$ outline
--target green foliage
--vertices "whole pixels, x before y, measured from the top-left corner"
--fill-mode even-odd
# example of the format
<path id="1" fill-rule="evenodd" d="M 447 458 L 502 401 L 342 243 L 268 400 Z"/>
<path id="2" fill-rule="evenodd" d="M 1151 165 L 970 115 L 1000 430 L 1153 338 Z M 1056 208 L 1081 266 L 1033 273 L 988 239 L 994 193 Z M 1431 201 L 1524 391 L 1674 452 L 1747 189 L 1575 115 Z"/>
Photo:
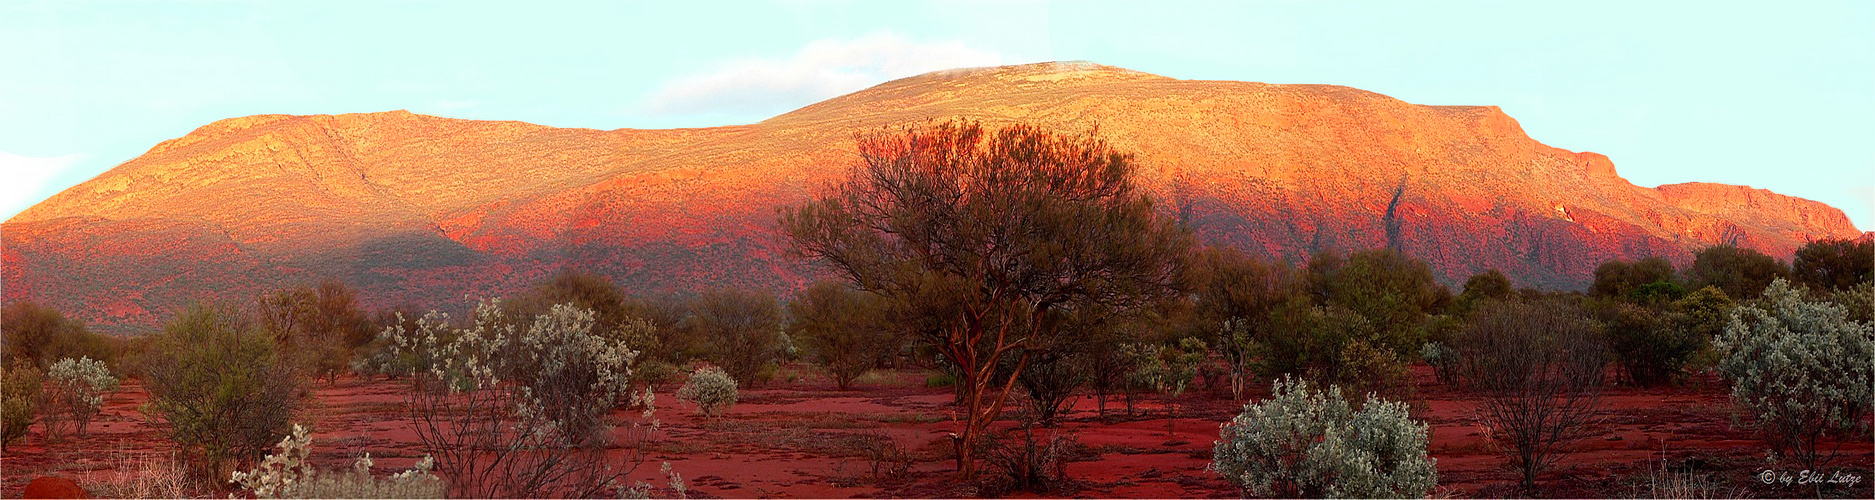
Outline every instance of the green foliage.
<path id="1" fill-rule="evenodd" d="M 635 392 L 630 375 L 637 354 L 620 341 L 593 332 L 594 316 L 590 311 L 563 304 L 531 318 L 513 318 L 497 300 L 477 304 L 470 326 L 451 327 L 448 315 L 433 311 L 417 321 L 414 331 L 399 323 L 381 333 L 400 359 L 412 359 L 406 402 L 423 451 L 436 457 L 436 467 L 448 479 L 451 496 L 491 497 L 594 496 L 626 489 L 626 477 L 643 459 L 643 444 L 649 430 L 657 428 L 651 392 Z M 620 429 L 612 413 L 620 405 L 643 408 L 641 420 Z M 651 328 L 646 322 L 625 324 L 626 329 Z"/>
<path id="2" fill-rule="evenodd" d="M 1875 325 L 1849 321 L 1845 310 L 1837 304 L 1804 300 L 1801 290 L 1780 278 L 1765 288 L 1759 305 L 1736 308 L 1716 347 L 1721 359 L 1717 369 L 1732 383 L 1734 402 L 1752 414 L 1754 425 L 1761 429 L 1772 450 L 1779 455 L 1792 458 L 1813 471 L 1834 456 L 1822 454 L 1818 443 L 1831 434 L 1840 437 L 1864 424 L 1863 417 L 1875 403 L 1871 388 L 1871 359 L 1875 359 Z"/>
<path id="3" fill-rule="evenodd" d="M 1516 293 L 1507 277 L 1496 269 L 1490 269 L 1484 272 L 1474 275 L 1467 280 L 1459 296 L 1455 299 L 1451 313 L 1458 316 L 1468 315 L 1487 301 L 1508 299 L 1513 297 Z"/>
<path id="4" fill-rule="evenodd" d="M 1241 398 L 1246 373 L 1254 369 L 1255 341 L 1271 335 L 1270 313 L 1300 293 L 1292 268 L 1280 261 L 1267 262 L 1247 256 L 1233 247 L 1210 247 L 1203 252 L 1192 267 L 1193 282 L 1197 284 L 1196 329 L 1207 335 L 1208 343 L 1221 353 L 1230 371 L 1233 398 Z"/>
<path id="5" fill-rule="evenodd" d="M 4 450 L 4 446 L 24 436 L 36 417 L 38 403 L 42 394 L 42 377 L 37 367 L 27 360 L 20 359 L 0 364 L 0 450 Z"/>
<path id="6" fill-rule="evenodd" d="M 1791 278 L 1798 283 L 1817 291 L 1830 291 L 1851 289 L 1859 284 L 1875 281 L 1875 239 L 1863 238 L 1858 240 L 1826 239 L 1809 242 L 1796 251 L 1791 266 Z"/>
<path id="7" fill-rule="evenodd" d="M 1629 292 L 1626 299 L 1631 302 L 1639 304 L 1653 304 L 1678 300 L 1686 295 L 1687 291 L 1681 284 L 1668 281 L 1657 281 L 1642 285 Z"/>
<path id="8" fill-rule="evenodd" d="M 44 412 L 45 426 L 49 437 L 60 436 L 63 422 L 69 421 L 74 432 L 81 437 L 85 436 L 88 423 L 99 411 L 107 394 L 115 391 L 119 385 L 119 381 L 102 361 L 82 357 L 78 359 L 65 358 L 53 364 L 46 374 L 49 384 Z"/>
<path id="9" fill-rule="evenodd" d="M 1852 321 L 1867 323 L 1875 323 L 1875 282 L 1866 281 L 1851 288 L 1839 290 L 1831 294 L 1832 301 L 1846 308 L 1847 318 Z"/>
<path id="10" fill-rule="evenodd" d="M 1319 254 L 1311 260 L 1307 268 L 1310 291 L 1318 304 L 1340 306 L 1364 318 L 1374 334 L 1367 341 L 1372 347 L 1388 349 L 1399 355 L 1412 356 L 1425 341 L 1426 324 L 1432 315 L 1442 312 L 1452 300 L 1450 291 L 1437 282 L 1426 263 L 1386 248 L 1350 253 L 1345 260 Z"/>
<path id="11" fill-rule="evenodd" d="M 1242 413 L 1224 425 L 1213 451 L 1214 462 L 1207 467 L 1256 495 L 1296 498 L 1413 498 L 1425 496 L 1437 483 L 1436 459 L 1427 456 L 1428 426 L 1411 418 L 1404 404 L 1370 396 L 1359 412 L 1352 411 L 1337 387 L 1324 393 L 1312 389 L 1306 381 L 1284 378 L 1274 383 L 1271 399 L 1245 406 Z"/>
<path id="12" fill-rule="evenodd" d="M 1703 250 L 1698 253 L 1693 264 L 1686 272 L 1687 280 L 1697 287 L 1715 286 L 1732 298 L 1739 299 L 1758 296 L 1773 280 L 1790 276 L 1790 270 L 1784 263 L 1755 250 L 1727 245 L 1717 245 Z"/>
<path id="13" fill-rule="evenodd" d="M 698 413 L 708 416 L 719 416 L 724 414 L 738 402 L 737 380 L 718 367 L 704 367 L 693 372 L 687 381 L 677 392 L 677 397 L 697 405 Z"/>
<path id="14" fill-rule="evenodd" d="M 1653 386 L 1674 381 L 1682 375 L 1684 366 L 1691 357 L 1704 346 L 1709 337 L 1702 338 L 1697 331 L 1687 327 L 1690 322 L 1688 317 L 1668 307 L 1647 307 L 1624 303 L 1606 304 L 1604 316 L 1605 338 L 1629 382 L 1641 386 Z"/>
<path id="15" fill-rule="evenodd" d="M 854 380 L 880 364 L 886 357 L 897 353 L 904 343 L 886 321 L 884 300 L 875 294 L 860 291 L 839 283 L 822 281 L 813 285 L 788 303 L 788 312 L 792 319 L 787 328 L 787 333 L 801 344 L 809 361 L 824 369 L 835 382 L 839 390 L 847 390 Z"/>
<path id="16" fill-rule="evenodd" d="M 1441 383 L 1452 385 L 1458 383 L 1459 351 L 1440 342 L 1434 341 L 1423 345 L 1421 351 L 1421 357 L 1434 369 L 1435 375 Z"/>
<path id="17" fill-rule="evenodd" d="M 20 359 L 28 360 L 42 370 L 59 359 L 86 357 L 114 364 L 120 347 L 117 339 L 89 332 L 81 322 L 64 317 L 59 311 L 30 302 L 11 303 L 0 309 L 0 337 L 5 338 L 0 347 L 8 360 Z"/>
<path id="18" fill-rule="evenodd" d="M 355 461 L 350 471 L 321 471 L 310 460 L 312 438 L 307 428 L 295 424 L 291 432 L 276 445 L 276 452 L 265 457 L 253 470 L 232 472 L 230 481 L 258 498 L 267 499 L 325 498 L 396 499 L 444 498 L 444 482 L 430 472 L 435 460 L 427 455 L 410 469 L 383 478 L 372 476 L 373 461 L 368 453 Z"/>
<path id="19" fill-rule="evenodd" d="M 1062 311 L 1102 311 L 1120 316 L 1185 292 L 1183 268 L 1193 241 L 1188 231 L 1155 210 L 1152 200 L 1135 183 L 1136 160 L 1091 135 L 1073 136 L 1021 124 L 994 129 L 966 120 L 880 131 L 859 137 L 860 164 L 840 183 L 803 205 L 782 210 L 781 223 L 798 253 L 825 264 L 859 288 L 885 295 L 907 327 L 955 367 L 962 406 L 961 445 L 967 450 L 1000 413 L 1014 380 L 995 378 L 1005 355 L 1027 356 L 1030 349 L 1052 349 L 1058 338 L 1074 334 L 1045 319 Z M 966 452 L 959 462 L 961 477 L 973 475 L 973 461 Z"/>
<path id="20" fill-rule="evenodd" d="M 180 449 L 186 462 L 200 478 L 224 478 L 233 466 L 259 459 L 276 437 L 289 431 L 289 420 L 302 400 L 301 384 L 292 363 L 276 351 L 272 337 L 233 312 L 194 304 L 179 314 L 155 339 L 143 362 L 143 380 L 151 395 L 143 410 Z"/>
<path id="21" fill-rule="evenodd" d="M 725 370 L 732 378 L 754 384 L 764 381 L 763 374 L 773 374 L 771 366 L 780 353 L 783 323 L 781 305 L 773 295 L 765 291 L 719 289 L 705 292 L 693 302 L 688 327 L 708 342 L 710 360 Z"/>
<path id="22" fill-rule="evenodd" d="M 288 357 L 308 370 L 313 375 L 334 383 L 337 376 L 348 369 L 355 349 L 370 342 L 374 336 L 374 324 L 357 304 L 355 294 L 351 289 L 336 281 L 326 281 L 315 287 L 305 285 L 261 295 L 258 300 L 261 324 Z"/>
<path id="23" fill-rule="evenodd" d="M 1271 312 L 1270 335 L 1258 344 L 1261 372 L 1267 376 L 1295 374 L 1320 384 L 1333 384 L 1354 392 L 1349 394 L 1362 394 L 1366 391 L 1378 391 L 1389 397 L 1403 398 L 1410 389 L 1406 364 L 1366 317 L 1338 305 L 1312 306 L 1301 296 Z M 1415 347 L 1412 354 L 1417 355 L 1419 347 Z"/>
<path id="24" fill-rule="evenodd" d="M 1671 263 L 1664 258 L 1650 257 L 1632 262 L 1615 260 L 1603 263 L 1594 272 L 1594 280 L 1589 293 L 1597 297 L 1632 297 L 1635 291 L 1646 285 L 1654 283 L 1677 283 L 1679 279 Z"/>

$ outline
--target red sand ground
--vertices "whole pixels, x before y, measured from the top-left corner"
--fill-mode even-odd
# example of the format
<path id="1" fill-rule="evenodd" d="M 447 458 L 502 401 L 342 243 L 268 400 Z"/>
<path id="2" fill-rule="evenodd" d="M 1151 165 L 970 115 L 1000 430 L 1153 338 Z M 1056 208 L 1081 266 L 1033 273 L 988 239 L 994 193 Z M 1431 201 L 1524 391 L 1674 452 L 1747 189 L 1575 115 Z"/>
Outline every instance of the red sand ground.
<path id="1" fill-rule="evenodd" d="M 724 417 L 705 419 L 671 395 L 675 387 L 661 389 L 658 416 L 664 424 L 649 460 L 633 477 L 663 485 L 657 463 L 669 460 L 698 497 L 786 497 L 973 496 L 993 487 L 986 482 L 966 483 L 953 480 L 947 433 L 952 430 L 949 389 L 923 387 L 923 373 L 893 372 L 841 393 L 823 379 L 798 369 L 784 371 L 783 380 L 743 393 L 742 401 Z M 1708 472 L 1734 496 L 1811 496 L 1872 497 L 1872 446 L 1865 437 L 1843 443 L 1842 456 L 1830 467 L 1864 478 L 1854 488 L 1762 485 L 1756 479 L 1765 466 L 1765 452 L 1750 432 L 1735 428 L 1723 385 L 1709 378 L 1678 387 L 1640 390 L 1622 387 L 1609 389 L 1603 428 L 1542 477 L 1543 495 L 1555 497 L 1647 497 L 1647 473 L 1664 463 Z M 1168 439 L 1165 413 L 1156 397 L 1141 397 L 1131 418 L 1118 398 L 1109 402 L 1108 420 L 1097 417 L 1092 397 L 1078 399 L 1055 431 L 1074 436 L 1088 451 L 1065 468 L 1076 484 L 1045 495 L 1009 491 L 1006 496 L 1139 497 L 1235 497 L 1238 489 L 1205 468 L 1220 424 L 1236 414 L 1242 405 L 1199 387 L 1181 397 L 1175 439 Z M 4 497 L 18 497 L 29 480 L 49 473 L 73 478 L 97 495 L 120 490 L 128 470 L 153 457 L 166 456 L 171 446 L 146 424 L 137 409 L 148 396 L 133 380 L 109 398 L 86 438 L 48 443 L 39 428 L 7 450 L 1 465 Z M 300 420 L 315 425 L 315 461 L 324 467 L 340 467 L 369 451 L 382 473 L 407 467 L 421 452 L 400 410 L 402 384 L 345 377 L 332 387 L 317 383 L 315 403 Z M 1438 384 L 1425 366 L 1416 369 L 1415 413 L 1432 425 L 1430 452 L 1437 458 L 1440 484 L 1435 496 L 1516 496 L 1516 475 L 1474 418 L 1475 399 Z M 862 444 L 888 438 L 913 458 L 903 473 L 877 473 Z"/>

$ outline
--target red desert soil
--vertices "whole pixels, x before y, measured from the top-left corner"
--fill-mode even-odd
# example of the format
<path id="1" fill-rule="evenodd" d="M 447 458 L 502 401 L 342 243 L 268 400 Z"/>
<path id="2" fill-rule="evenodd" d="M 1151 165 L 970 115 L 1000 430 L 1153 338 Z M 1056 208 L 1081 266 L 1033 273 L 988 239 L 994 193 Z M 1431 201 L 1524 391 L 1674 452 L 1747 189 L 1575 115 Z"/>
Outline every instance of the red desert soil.
<path id="1" fill-rule="evenodd" d="M 866 379 L 855 391 L 836 391 L 823 379 L 796 368 L 794 379 L 743 392 L 742 401 L 725 416 L 707 420 L 662 388 L 658 416 L 664 424 L 650 458 L 633 477 L 663 485 L 657 463 L 667 460 L 688 482 L 694 497 L 949 497 L 977 495 L 983 484 L 954 482 L 946 435 L 951 429 L 948 388 L 924 388 L 922 372 L 902 371 Z M 1810 496 L 1812 488 L 1758 485 L 1766 454 L 1751 433 L 1734 427 L 1725 387 L 1710 378 L 1667 389 L 1612 388 L 1607 392 L 1606 423 L 1542 479 L 1547 497 L 1645 497 L 1647 472 L 1664 462 L 1706 470 L 1739 496 Z M 1168 439 L 1165 414 L 1156 397 L 1140 397 L 1130 419 L 1118 397 L 1109 402 L 1109 421 L 1098 418 L 1092 397 L 1077 400 L 1056 431 L 1074 436 L 1090 450 L 1066 469 L 1077 484 L 1049 495 L 1012 492 L 1004 496 L 1139 497 L 1236 497 L 1236 488 L 1205 468 L 1219 425 L 1240 411 L 1227 392 L 1210 392 L 1201 386 L 1180 397 L 1176 439 Z M 133 381 L 110 397 L 87 438 L 48 443 L 38 427 L 4 456 L 4 497 L 18 497 L 30 479 L 53 474 L 73 478 L 97 495 L 125 479 L 120 470 L 153 456 L 166 455 L 170 447 L 137 413 L 147 394 Z M 315 463 L 334 469 L 369 451 L 382 473 L 407 467 L 420 453 L 400 407 L 402 384 L 378 379 L 341 378 L 335 386 L 316 384 L 316 403 L 301 420 L 315 425 Z M 1435 496 L 1513 496 L 1516 476 L 1473 416 L 1476 400 L 1439 384 L 1424 365 L 1416 367 L 1416 414 L 1432 425 L 1430 452 L 1437 458 L 1440 484 Z M 1842 455 L 1829 469 L 1859 474 L 1865 480 L 1853 489 L 1822 492 L 1828 496 L 1870 497 L 1872 450 L 1867 438 L 1843 443 Z M 906 472 L 876 478 L 862 445 L 887 438 L 915 458 Z"/>

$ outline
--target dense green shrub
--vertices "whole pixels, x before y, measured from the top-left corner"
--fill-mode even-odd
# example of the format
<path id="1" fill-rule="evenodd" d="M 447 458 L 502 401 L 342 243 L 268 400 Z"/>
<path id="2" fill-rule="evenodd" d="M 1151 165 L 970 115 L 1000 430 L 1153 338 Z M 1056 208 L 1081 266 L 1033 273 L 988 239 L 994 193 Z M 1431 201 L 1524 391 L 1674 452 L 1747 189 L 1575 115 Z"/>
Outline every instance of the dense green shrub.
<path id="1" fill-rule="evenodd" d="M 98 413 L 107 394 L 116 390 L 119 385 L 118 380 L 102 361 L 82 357 L 78 359 L 65 358 L 53 364 L 45 374 L 49 384 L 44 411 L 45 426 L 49 437 L 58 437 L 65 422 L 69 421 L 73 431 L 80 437 L 85 436 L 89 420 Z"/>
<path id="2" fill-rule="evenodd" d="M 1661 257 L 1649 257 L 1634 262 L 1616 260 L 1603 263 L 1594 271 L 1594 280 L 1590 288 L 1590 294 L 1597 297 L 1609 297 L 1624 298 L 1633 296 L 1634 292 L 1644 286 L 1655 283 L 1678 283 L 1679 278 L 1670 262 Z"/>
<path id="3" fill-rule="evenodd" d="M 1295 374 L 1322 385 L 1336 385 L 1349 392 L 1346 396 L 1357 397 L 1369 391 L 1376 391 L 1387 397 L 1402 400 L 1410 390 L 1407 363 L 1366 317 L 1338 305 L 1314 306 L 1299 298 L 1272 311 L 1269 332 L 1256 348 L 1261 360 L 1261 372 L 1267 376 Z M 1433 324 L 1430 317 L 1422 318 L 1422 327 Z M 1423 343 L 1411 350 L 1408 355 L 1417 355 Z M 1427 330 L 1422 329 L 1411 337 L 1422 337 Z"/>
<path id="4" fill-rule="evenodd" d="M 153 341 L 142 363 L 142 379 L 151 396 L 143 411 L 179 447 L 184 459 L 197 476 L 211 480 L 225 477 L 237 466 L 260 459 L 275 439 L 289 431 L 289 420 L 299 407 L 304 392 L 292 362 L 277 352 L 272 337 L 233 312 L 194 304 L 179 314 Z"/>
<path id="5" fill-rule="evenodd" d="M 1233 247 L 1208 247 L 1198 257 L 1190 270 L 1197 285 L 1194 324 L 1195 330 L 1215 349 L 1221 354 L 1229 373 L 1233 398 L 1241 398 L 1248 373 L 1255 369 L 1255 342 L 1270 334 L 1270 312 L 1289 301 L 1301 292 L 1293 269 L 1283 261 L 1266 261 L 1248 256 Z"/>
<path id="6" fill-rule="evenodd" d="M 716 367 L 704 367 L 693 372 L 677 393 L 678 398 L 697 404 L 698 413 L 708 416 L 721 416 L 737 403 L 738 398 L 737 381 L 723 370 Z"/>
<path id="7" fill-rule="evenodd" d="M 1307 266 L 1309 289 L 1317 304 L 1342 307 L 1366 319 L 1373 335 L 1365 341 L 1372 347 L 1389 350 L 1400 356 L 1413 356 L 1426 340 L 1426 322 L 1450 305 L 1452 298 L 1450 291 L 1438 282 L 1425 262 L 1392 250 L 1374 249 L 1350 253 L 1345 260 L 1327 254 L 1315 256 Z"/>
<path id="8" fill-rule="evenodd" d="M 1875 403 L 1871 388 L 1871 359 L 1875 359 L 1875 325 L 1848 321 L 1845 309 L 1833 303 L 1808 301 L 1787 281 L 1778 279 L 1765 289 L 1759 305 L 1736 308 L 1716 347 L 1720 357 L 1719 370 L 1732 384 L 1734 402 L 1748 411 L 1776 455 L 1791 458 L 1813 470 L 1834 456 L 1821 454 L 1819 444 L 1826 436 L 1842 434 L 1864 424 L 1862 418 Z"/>
<path id="9" fill-rule="evenodd" d="M 37 406 L 42 394 L 42 378 L 38 368 L 26 360 L 21 359 L 0 363 L 0 450 L 4 450 L 4 446 L 24 436 L 37 415 Z"/>
<path id="10" fill-rule="evenodd" d="M 309 461 L 312 439 L 307 428 L 296 424 L 291 432 L 276 445 L 276 452 L 267 456 L 252 470 L 232 472 L 230 481 L 261 499 L 278 498 L 286 499 L 353 498 L 402 499 L 409 498 L 443 498 L 445 488 L 442 480 L 429 472 L 434 463 L 433 457 L 425 456 L 409 470 L 380 478 L 372 475 L 373 461 L 368 453 L 355 461 L 350 471 L 322 471 Z"/>
<path id="11" fill-rule="evenodd" d="M 355 291 L 336 281 L 324 281 L 316 287 L 304 285 L 263 294 L 257 299 L 260 325 L 271 334 L 283 353 L 313 376 L 325 379 L 330 384 L 350 366 L 354 351 L 372 340 L 375 333 L 374 325 L 357 303 Z"/>
<path id="12" fill-rule="evenodd" d="M 1428 425 L 1412 420 L 1404 404 L 1369 396 L 1361 411 L 1352 411 L 1337 387 L 1325 392 L 1313 390 L 1306 381 L 1284 378 L 1274 383 L 1271 399 L 1245 406 L 1243 412 L 1224 426 L 1213 450 L 1214 462 L 1208 467 L 1253 494 L 1278 497 L 1391 498 L 1424 497 L 1437 483 L 1436 460 L 1427 456 Z"/>
<path id="13" fill-rule="evenodd" d="M 1698 333 L 1686 327 L 1688 322 L 1683 315 L 1666 307 L 1647 307 L 1624 303 L 1612 303 L 1604 306 L 1605 338 L 1623 373 L 1629 382 L 1640 386 L 1653 386 L 1674 381 L 1682 375 L 1685 364 L 1704 344 L 1705 339 L 1698 337 Z"/>
<path id="14" fill-rule="evenodd" d="M 885 320 L 885 301 L 876 295 L 858 290 L 837 282 L 823 281 L 813 285 L 789 302 L 787 308 L 791 320 L 787 327 L 787 333 L 804 347 L 807 359 L 827 372 L 839 390 L 847 390 L 855 379 L 879 365 L 886 357 L 897 353 L 904 343 Z"/>
<path id="15" fill-rule="evenodd" d="M 1433 369 L 1436 376 L 1440 382 L 1450 385 L 1458 383 L 1458 367 L 1459 355 L 1458 351 L 1440 342 L 1425 343 L 1421 350 L 1421 358 L 1427 362 Z"/>
<path id="16" fill-rule="evenodd" d="M 1863 238 L 1858 240 L 1828 239 L 1809 242 L 1795 252 L 1791 267 L 1793 280 L 1814 290 L 1825 292 L 1853 288 L 1858 284 L 1875 281 L 1875 239 Z"/>
<path id="17" fill-rule="evenodd" d="M 432 312 L 417 321 L 414 331 L 398 324 L 381 333 L 402 359 L 413 359 L 406 402 L 423 451 L 433 455 L 452 496 L 495 497 L 591 496 L 626 490 L 626 477 L 643 460 L 645 439 L 656 424 L 650 391 L 634 392 L 631 375 L 636 353 L 619 341 L 593 333 L 594 317 L 590 311 L 563 304 L 532 318 L 512 318 L 497 300 L 476 305 L 472 324 L 461 328 L 451 326 L 447 314 Z M 612 411 L 621 404 L 644 408 L 640 420 L 620 430 L 615 424 Z"/>
<path id="18" fill-rule="evenodd" d="M 43 370 L 59 359 L 86 357 L 115 364 L 121 341 L 117 339 L 89 332 L 81 322 L 67 318 L 59 311 L 30 302 L 15 302 L 0 309 L 0 338 L 4 338 L 0 350 L 7 358 L 28 360 Z"/>
<path id="19" fill-rule="evenodd" d="M 1715 286 L 1732 298 L 1739 299 L 1758 296 L 1773 280 L 1790 276 L 1790 269 L 1785 263 L 1755 250 L 1728 245 L 1717 245 L 1698 252 L 1692 266 L 1686 270 L 1686 279 L 1696 287 Z"/>

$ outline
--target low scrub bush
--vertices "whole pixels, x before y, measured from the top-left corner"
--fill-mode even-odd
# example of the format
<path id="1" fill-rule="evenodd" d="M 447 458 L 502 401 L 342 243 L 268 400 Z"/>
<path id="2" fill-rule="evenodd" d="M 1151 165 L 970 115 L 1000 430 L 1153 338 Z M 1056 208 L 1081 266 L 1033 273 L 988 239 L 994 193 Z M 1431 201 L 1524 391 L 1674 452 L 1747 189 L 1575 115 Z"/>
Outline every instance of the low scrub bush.
<path id="1" fill-rule="evenodd" d="M 442 498 L 445 488 L 442 480 L 429 471 L 435 463 L 432 457 L 426 455 L 411 469 L 384 477 L 374 477 L 371 472 L 373 462 L 368 453 L 355 461 L 350 471 L 321 471 L 309 461 L 312 440 L 307 428 L 294 424 L 292 433 L 283 438 L 276 447 L 276 452 L 266 457 L 252 470 L 232 472 L 231 482 L 258 498 L 377 498 L 381 499 Z"/>
<path id="2" fill-rule="evenodd" d="M 37 416 L 38 404 L 42 394 L 42 377 L 37 367 L 27 360 L 15 360 L 0 367 L 0 450 L 4 450 L 6 445 L 24 436 Z"/>
<path id="3" fill-rule="evenodd" d="M 1336 387 L 1324 392 L 1312 389 L 1306 381 L 1285 377 L 1274 384 L 1271 399 L 1246 405 L 1243 412 L 1224 426 L 1212 452 L 1214 461 L 1209 467 L 1252 494 L 1277 497 L 1400 498 L 1423 497 L 1437 484 L 1436 460 L 1427 456 L 1428 425 L 1411 419 L 1404 404 L 1370 396 L 1360 411 L 1353 411 Z"/>
<path id="4" fill-rule="evenodd" d="M 990 493 L 1017 491 L 1046 494 L 1053 493 L 1068 493 L 1074 484 L 1066 469 L 1067 465 L 1090 452 L 1074 435 L 1056 432 L 1039 439 L 1033 428 L 1026 426 L 1017 432 L 992 434 L 979 445 L 979 454 L 984 457 L 990 468 L 1000 473 L 996 483 L 990 485 Z"/>
<path id="5" fill-rule="evenodd" d="M 436 457 L 436 468 L 447 481 L 450 496 L 491 497 L 593 496 L 629 490 L 624 478 L 645 459 L 644 448 L 650 432 L 657 427 L 651 393 L 632 391 L 631 366 L 637 354 L 620 341 L 593 333 L 594 317 L 590 311 L 563 304 L 530 319 L 511 318 L 498 301 L 486 301 L 474 308 L 473 323 L 465 328 L 452 327 L 446 314 L 432 312 L 416 321 L 414 331 L 398 323 L 380 334 L 397 358 L 413 360 L 406 400 L 423 451 Z M 617 433 L 611 414 L 620 403 L 643 408 L 640 419 Z"/>
<path id="6" fill-rule="evenodd" d="M 737 403 L 738 398 L 737 381 L 720 368 L 714 367 L 706 367 L 695 370 L 677 393 L 678 398 L 692 402 L 697 405 L 698 413 L 708 416 L 721 416 Z"/>
<path id="7" fill-rule="evenodd" d="M 1706 342 L 1694 330 L 1687 328 L 1688 318 L 1669 307 L 1651 307 L 1622 303 L 1608 304 L 1605 314 L 1605 339 L 1628 382 L 1643 387 L 1659 385 L 1675 381 L 1681 377 L 1685 365 Z"/>
<path id="8" fill-rule="evenodd" d="M 78 359 L 66 358 L 53 364 L 47 372 L 49 391 L 46 395 L 45 424 L 49 436 L 57 437 L 68 422 L 74 433 L 81 437 L 85 436 L 88 423 L 100 410 L 106 395 L 118 388 L 119 382 L 102 361 L 82 357 Z"/>
<path id="9" fill-rule="evenodd" d="M 1595 431 L 1600 419 L 1602 379 L 1608 357 L 1599 326 L 1570 304 L 1546 300 L 1529 303 L 1499 302 L 1485 308 L 1473 319 L 1460 351 L 1461 373 L 1465 386 L 1483 398 L 1478 411 L 1492 432 L 1491 437 L 1504 445 L 1515 467 L 1521 472 L 1521 487 L 1533 491 L 1537 475 L 1561 457 L 1568 446 Z"/>
<path id="10" fill-rule="evenodd" d="M 1752 415 L 1752 425 L 1760 429 L 1773 452 L 1815 470 L 1835 456 L 1821 452 L 1820 444 L 1827 436 L 1844 434 L 1867 424 L 1862 417 L 1875 403 L 1871 389 L 1871 359 L 1875 359 L 1875 325 L 1847 320 L 1847 311 L 1837 304 L 1804 300 L 1802 291 L 1780 278 L 1764 289 L 1759 305 L 1734 308 L 1728 327 L 1715 344 L 1720 357 L 1718 369 L 1733 385 L 1733 401 Z"/>

